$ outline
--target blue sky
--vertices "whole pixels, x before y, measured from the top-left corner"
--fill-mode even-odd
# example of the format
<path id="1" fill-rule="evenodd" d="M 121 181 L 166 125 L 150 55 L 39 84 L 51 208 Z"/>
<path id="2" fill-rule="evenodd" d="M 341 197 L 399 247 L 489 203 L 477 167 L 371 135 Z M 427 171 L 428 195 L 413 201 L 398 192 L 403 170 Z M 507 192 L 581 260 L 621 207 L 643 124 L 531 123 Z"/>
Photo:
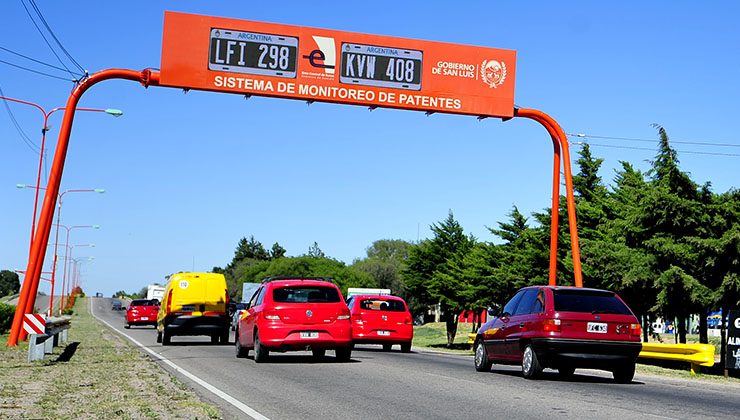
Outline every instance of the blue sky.
<path id="1" fill-rule="evenodd" d="M 77 113 L 61 189 L 106 188 L 105 194 L 67 194 L 62 213 L 63 225 L 101 224 L 101 230 L 73 229 L 70 244 L 96 244 L 95 248 L 76 247 L 73 256 L 96 258 L 83 266 L 83 288 L 89 292 L 134 291 L 179 270 L 206 270 L 229 263 L 238 239 L 252 234 L 267 247 L 278 241 L 292 255 L 304 254 L 315 240 L 328 255 L 351 264 L 376 239 L 395 238 L 413 241 L 429 236 L 429 225 L 445 218 L 450 208 L 466 230 L 482 240 L 494 240 L 485 228 L 503 220 L 514 204 L 527 214 L 549 206 L 552 146 L 545 130 L 530 120 L 483 120 L 462 116 L 379 109 L 264 98 L 160 88 L 145 89 L 131 81 L 110 81 L 97 85 L 85 94 L 79 106 L 123 109 L 121 119 L 95 113 Z M 209 2 L 163 1 L 134 6 L 113 2 L 92 2 L 73 11 L 66 2 L 35 1 L 65 49 L 89 72 L 113 67 L 135 69 L 160 66 L 163 15 L 166 10 L 517 50 L 516 105 L 545 110 L 570 134 L 657 140 L 653 122 L 663 125 L 673 141 L 734 144 L 730 147 L 675 143 L 682 166 L 698 183 L 711 182 L 716 193 L 737 187 L 740 144 L 734 119 L 739 110 L 740 31 L 736 24 L 740 4 L 731 1 L 702 4 L 686 1 L 632 2 L 530 1 L 526 7 L 510 2 L 461 2 L 457 3 L 403 2 L 345 3 L 321 1 L 287 3 L 230 1 Z M 0 233 L 0 269 L 26 269 L 34 191 L 14 187 L 17 183 L 34 184 L 38 157 L 22 140 L 4 108 L 0 110 Z M 0 63 L 0 87 L 7 96 L 32 101 L 48 109 L 64 105 L 73 84 L 23 71 Z M 19 1 L 3 1 L 0 46 L 54 65 L 59 65 Z M 622 159 L 646 171 L 655 153 L 656 142 L 593 138 L 593 154 L 605 159 L 601 174 L 609 182 Z M 10 104 L 16 119 L 33 143 L 40 144 L 41 113 L 27 106 Z M 0 59 L 62 76 L 63 72 L 45 68 L 1 50 Z M 61 119 L 61 112 L 51 118 L 47 146 L 51 161 Z"/>

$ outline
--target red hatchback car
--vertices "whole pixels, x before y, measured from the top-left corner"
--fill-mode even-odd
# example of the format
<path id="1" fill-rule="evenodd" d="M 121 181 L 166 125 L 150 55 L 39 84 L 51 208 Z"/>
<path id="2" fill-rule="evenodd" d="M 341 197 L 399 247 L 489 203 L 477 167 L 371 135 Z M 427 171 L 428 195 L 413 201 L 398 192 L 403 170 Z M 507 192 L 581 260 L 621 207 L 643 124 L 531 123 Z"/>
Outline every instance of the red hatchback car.
<path id="1" fill-rule="evenodd" d="M 159 301 L 155 299 L 150 300 L 144 299 L 134 299 L 126 310 L 126 322 L 124 325 L 125 328 L 129 328 L 133 325 L 151 325 L 156 326 L 157 322 L 157 316 L 159 309 Z"/>
<path id="2" fill-rule="evenodd" d="M 249 350 L 253 349 L 255 362 L 260 363 L 267 360 L 271 351 L 281 352 L 303 350 L 310 350 L 315 358 L 322 358 L 327 350 L 334 350 L 338 361 L 349 361 L 351 357 L 351 347 L 352 343 L 349 311 L 338 287 L 323 277 L 272 277 L 264 280 L 250 300 L 247 310 L 243 312 L 237 323 L 235 344 L 237 357 L 247 357 Z"/>
<path id="3" fill-rule="evenodd" d="M 629 307 L 615 293 L 605 290 L 569 287 L 543 286 L 522 288 L 508 302 L 498 316 L 490 320 L 479 329 L 474 343 L 475 355 L 475 368 L 479 371 L 490 371 L 492 363 L 521 364 L 524 378 L 536 378 L 544 368 L 557 369 L 562 376 L 571 376 L 576 368 L 590 368 L 611 371 L 616 382 L 629 383 L 633 379 L 636 360 L 641 350 L 641 326 Z"/>
<path id="4" fill-rule="evenodd" d="M 384 350 L 389 351 L 394 344 L 399 344 L 402 352 L 410 352 L 413 338 L 413 324 L 411 314 L 404 300 L 400 297 L 389 295 L 365 294 L 351 296 L 347 301 L 351 316 L 352 326 L 352 338 L 354 343 L 382 344 Z"/>

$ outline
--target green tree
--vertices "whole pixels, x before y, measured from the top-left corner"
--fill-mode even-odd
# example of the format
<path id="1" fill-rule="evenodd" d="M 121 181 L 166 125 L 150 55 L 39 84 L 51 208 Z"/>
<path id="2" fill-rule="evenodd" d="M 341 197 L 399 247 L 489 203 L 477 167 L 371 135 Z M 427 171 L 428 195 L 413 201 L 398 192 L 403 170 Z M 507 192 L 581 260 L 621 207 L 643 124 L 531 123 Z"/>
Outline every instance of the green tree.
<path id="1" fill-rule="evenodd" d="M 20 292 L 20 283 L 18 274 L 12 271 L 8 270 L 0 270 L 0 296 L 4 296 L 14 294 Z"/>
<path id="2" fill-rule="evenodd" d="M 449 211 L 447 219 L 430 227 L 434 236 L 431 240 L 426 240 L 410 250 L 407 271 L 406 282 L 415 294 L 420 297 L 421 303 L 439 303 L 443 313 L 443 318 L 446 324 L 448 347 L 452 346 L 457 330 L 459 313 L 470 303 L 465 299 L 472 294 L 466 290 L 468 286 L 460 276 L 464 255 L 475 245 L 475 239 L 465 235 L 462 227 L 454 218 L 453 211 Z"/>
<path id="3" fill-rule="evenodd" d="M 284 257 L 286 254 L 286 249 L 281 246 L 278 242 L 276 242 L 272 245 L 270 253 L 270 259 L 275 259 Z"/>
<path id="4" fill-rule="evenodd" d="M 315 241 L 309 248 L 308 252 L 306 255 L 310 257 L 319 258 L 324 258 L 326 257 L 325 253 L 321 250 L 317 242 Z"/>
<path id="5" fill-rule="evenodd" d="M 372 276 L 379 288 L 387 288 L 391 290 L 393 294 L 404 298 L 411 307 L 412 303 L 408 302 L 412 299 L 404 282 L 402 274 L 406 267 L 406 262 L 408 258 L 409 251 L 414 245 L 406 241 L 385 239 L 375 241 L 366 249 L 367 257 L 363 259 L 354 261 L 351 267 L 364 272 Z"/>

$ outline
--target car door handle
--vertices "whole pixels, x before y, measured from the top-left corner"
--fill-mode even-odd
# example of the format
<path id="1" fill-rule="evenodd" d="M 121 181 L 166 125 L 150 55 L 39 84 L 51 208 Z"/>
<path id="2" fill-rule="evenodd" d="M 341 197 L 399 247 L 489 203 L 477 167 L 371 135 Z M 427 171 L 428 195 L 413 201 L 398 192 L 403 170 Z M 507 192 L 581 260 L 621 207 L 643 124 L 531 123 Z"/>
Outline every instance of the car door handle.
<path id="1" fill-rule="evenodd" d="M 500 328 L 500 330 L 505 330 L 507 327 L 507 325 L 502 325 Z"/>
<path id="2" fill-rule="evenodd" d="M 525 325 L 522 321 L 520 324 L 519 322 L 519 327 L 522 328 L 524 328 Z"/>

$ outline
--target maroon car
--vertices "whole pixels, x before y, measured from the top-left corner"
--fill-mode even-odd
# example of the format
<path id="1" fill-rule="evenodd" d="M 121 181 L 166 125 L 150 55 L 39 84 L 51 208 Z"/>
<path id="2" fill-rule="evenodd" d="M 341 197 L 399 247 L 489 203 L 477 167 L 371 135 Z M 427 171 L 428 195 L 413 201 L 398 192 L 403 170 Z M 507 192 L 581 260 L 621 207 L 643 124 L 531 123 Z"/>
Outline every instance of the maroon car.
<path id="1" fill-rule="evenodd" d="M 126 310 L 126 320 L 124 326 L 126 328 L 130 328 L 131 326 L 142 325 L 149 325 L 156 326 L 157 322 L 157 316 L 159 309 L 159 301 L 155 299 L 150 300 L 144 299 L 134 299 Z"/>
<path id="2" fill-rule="evenodd" d="M 628 384 L 633 379 L 636 360 L 641 350 L 641 327 L 636 317 L 619 296 L 610 291 L 585 288 L 546 286 L 521 288 L 506 304 L 498 316 L 490 320 L 479 329 L 474 343 L 476 371 L 490 371 L 492 363 L 511 364 L 521 364 L 523 376 L 527 378 L 535 378 L 546 368 L 557 369 L 562 376 L 571 376 L 576 368 L 588 368 L 612 371 L 615 381 Z"/>

